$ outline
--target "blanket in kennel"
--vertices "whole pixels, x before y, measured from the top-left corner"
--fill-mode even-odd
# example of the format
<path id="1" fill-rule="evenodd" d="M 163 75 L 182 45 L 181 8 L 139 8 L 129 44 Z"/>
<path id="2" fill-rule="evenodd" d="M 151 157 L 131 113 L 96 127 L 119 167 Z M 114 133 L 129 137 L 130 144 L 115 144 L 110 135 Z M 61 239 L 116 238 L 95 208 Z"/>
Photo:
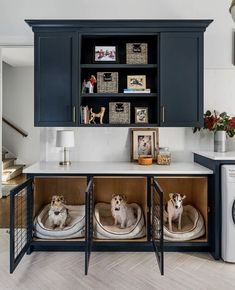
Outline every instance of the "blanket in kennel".
<path id="1" fill-rule="evenodd" d="M 135 224 L 129 227 L 122 229 L 121 230 L 120 225 L 114 226 L 114 219 L 111 213 L 111 205 L 107 203 L 97 203 L 95 207 L 95 213 L 94 236 L 100 239 L 134 239 L 144 237 L 146 233 L 145 221 L 142 209 L 139 205 L 135 203 L 129 204 L 134 210 L 137 218 Z"/>
<path id="2" fill-rule="evenodd" d="M 182 226 L 181 230 L 178 230 L 178 219 L 177 221 L 172 223 L 172 231 L 169 230 L 168 222 L 164 224 L 164 239 L 168 241 L 186 241 L 195 239 L 200 237 L 204 235 L 205 233 L 205 226 L 203 217 L 199 211 L 194 207 L 190 205 L 185 205 L 184 208 L 182 218 Z M 159 222 L 156 218 L 156 221 L 159 225 Z M 167 214 L 165 211 L 164 215 Z"/>
<path id="3" fill-rule="evenodd" d="M 45 239 L 63 239 L 80 238 L 84 237 L 85 233 L 85 205 L 66 205 L 66 208 L 68 208 L 69 214 L 71 218 L 69 223 L 62 231 L 58 228 L 54 229 L 51 228 L 49 224 L 49 217 L 48 213 L 50 209 L 50 204 L 46 205 L 35 219 L 34 222 L 34 236 Z"/>

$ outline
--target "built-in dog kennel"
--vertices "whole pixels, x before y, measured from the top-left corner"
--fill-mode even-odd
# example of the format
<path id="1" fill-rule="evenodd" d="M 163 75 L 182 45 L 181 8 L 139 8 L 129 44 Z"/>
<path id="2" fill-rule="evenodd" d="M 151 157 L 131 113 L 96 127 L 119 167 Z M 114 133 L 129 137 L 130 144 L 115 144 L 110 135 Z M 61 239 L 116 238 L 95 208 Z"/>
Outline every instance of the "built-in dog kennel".
<path id="1" fill-rule="evenodd" d="M 179 193 L 186 196 L 183 202 L 184 211 L 182 217 L 182 229 L 178 231 L 177 225 L 177 221 L 175 224 L 173 221 L 173 228 L 172 233 L 169 229 L 168 222 L 164 222 L 164 239 L 167 241 L 181 241 L 204 242 L 208 242 L 208 188 L 207 177 L 196 177 L 169 176 L 165 177 L 157 177 L 156 179 L 158 183 L 161 187 L 164 193 L 164 205 L 168 203 L 169 197 L 169 193 Z"/>
<path id="2" fill-rule="evenodd" d="M 94 200 L 95 204 L 94 225 L 94 236 L 97 240 L 124 240 L 128 241 L 133 239 L 142 241 L 146 240 L 147 200 L 147 193 L 146 178 L 140 177 L 103 177 L 96 177 L 94 180 Z M 121 229 L 120 225 L 114 226 L 114 220 L 111 213 L 111 204 L 110 204 L 113 194 L 124 194 L 127 198 L 127 202 L 134 210 L 136 217 L 136 223 L 128 228 Z"/>
<path id="3" fill-rule="evenodd" d="M 38 177 L 34 179 L 34 214 L 33 212 L 34 220 L 34 237 L 36 238 L 54 240 L 63 239 L 84 238 L 85 234 L 85 192 L 87 184 L 87 179 L 83 177 L 48 177 L 46 178 L 42 177 Z M 58 228 L 52 229 L 48 221 L 48 214 L 50 207 L 51 200 L 53 195 L 63 195 L 65 200 L 65 205 L 68 210 L 70 216 L 70 220 L 63 230 L 61 230 Z"/>

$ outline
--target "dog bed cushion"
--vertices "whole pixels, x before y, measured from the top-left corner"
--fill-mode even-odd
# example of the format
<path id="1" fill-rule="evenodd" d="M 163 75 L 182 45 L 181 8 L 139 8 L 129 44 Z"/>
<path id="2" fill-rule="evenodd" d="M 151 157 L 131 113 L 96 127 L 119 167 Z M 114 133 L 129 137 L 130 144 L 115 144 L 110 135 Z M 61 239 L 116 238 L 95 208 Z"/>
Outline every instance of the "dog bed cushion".
<path id="1" fill-rule="evenodd" d="M 170 231 L 169 228 L 168 222 L 164 224 L 164 239 L 168 241 L 186 241 L 195 239 L 200 237 L 204 235 L 205 233 L 205 227 L 204 220 L 200 212 L 194 207 L 190 205 L 185 205 L 183 209 L 182 222 L 182 226 L 181 230 L 178 230 L 178 221 L 177 219 L 174 223 L 173 221 L 172 224 L 173 231 Z M 166 211 L 163 215 L 167 215 Z"/>
<path id="2" fill-rule="evenodd" d="M 85 205 L 66 205 L 67 210 L 68 209 L 70 217 L 71 217 L 70 222 L 63 230 L 58 229 L 60 228 L 53 229 L 50 227 L 49 222 L 49 217 L 48 213 L 50 209 L 50 204 L 49 204 L 47 205 L 46 205 L 35 219 L 34 222 L 34 236 L 45 239 L 63 239 L 80 238 L 84 237 L 85 233 Z"/>
<path id="3" fill-rule="evenodd" d="M 121 229 L 119 223 L 116 227 L 114 224 L 114 219 L 111 213 L 111 205 L 107 203 L 97 203 L 95 207 L 95 216 L 94 237 L 101 239 L 133 239 L 140 238 L 146 235 L 145 221 L 143 213 L 141 207 L 135 203 L 129 204 L 134 210 L 137 218 L 135 224 L 127 228 Z"/>

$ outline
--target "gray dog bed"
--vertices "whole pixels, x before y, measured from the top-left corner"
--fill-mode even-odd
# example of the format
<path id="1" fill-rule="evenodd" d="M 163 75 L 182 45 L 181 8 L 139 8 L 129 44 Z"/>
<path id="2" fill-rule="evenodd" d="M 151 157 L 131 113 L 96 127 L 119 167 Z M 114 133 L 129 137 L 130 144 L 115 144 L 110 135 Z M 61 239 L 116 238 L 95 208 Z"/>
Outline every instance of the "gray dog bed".
<path id="1" fill-rule="evenodd" d="M 57 229 L 59 228 L 53 229 L 50 227 L 48 217 L 48 213 L 50 209 L 50 204 L 47 204 L 35 219 L 34 222 L 34 236 L 39 238 L 46 239 L 63 239 L 80 238 L 84 237 L 85 231 L 85 205 L 66 205 L 66 208 L 68 208 L 70 217 L 71 217 L 69 225 L 67 225 L 63 230 Z"/>
<path id="2" fill-rule="evenodd" d="M 122 229 L 121 230 L 120 225 L 114 226 L 114 219 L 111 213 L 111 205 L 107 203 L 97 203 L 95 207 L 95 216 L 94 237 L 101 239 L 135 239 L 143 237 L 146 235 L 145 221 L 143 213 L 141 208 L 137 203 L 133 203 L 129 205 L 133 208 L 137 216 L 136 223 L 130 227 Z"/>

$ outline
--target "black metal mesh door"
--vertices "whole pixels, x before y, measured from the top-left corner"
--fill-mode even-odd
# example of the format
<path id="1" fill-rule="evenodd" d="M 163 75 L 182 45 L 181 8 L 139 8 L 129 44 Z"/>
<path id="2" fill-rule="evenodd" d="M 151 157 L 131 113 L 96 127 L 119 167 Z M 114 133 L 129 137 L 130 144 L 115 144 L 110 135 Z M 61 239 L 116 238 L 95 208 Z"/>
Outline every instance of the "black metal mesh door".
<path id="1" fill-rule="evenodd" d="M 85 237 L 85 275 L 89 274 L 88 273 L 89 264 L 90 256 L 92 248 L 93 234 L 93 212 L 94 204 L 93 185 L 93 178 L 90 178 L 88 184 L 86 191 L 86 216 L 86 223 L 85 228 L 86 226 Z"/>
<path id="2" fill-rule="evenodd" d="M 163 222 L 164 224 L 163 215 L 163 209 L 164 211 L 163 202 L 163 192 L 161 188 L 158 183 L 154 180 L 153 181 L 152 188 L 153 186 L 152 195 L 152 212 L 151 210 L 152 218 L 152 240 L 154 249 L 159 266 L 161 274 L 162 276 L 164 273 L 164 241 Z"/>
<path id="3" fill-rule="evenodd" d="M 29 247 L 30 243 L 32 239 L 32 202 L 32 179 L 30 179 L 25 182 L 19 186 L 11 190 L 10 195 L 10 273 L 14 273 L 13 272 L 24 255 Z"/>

